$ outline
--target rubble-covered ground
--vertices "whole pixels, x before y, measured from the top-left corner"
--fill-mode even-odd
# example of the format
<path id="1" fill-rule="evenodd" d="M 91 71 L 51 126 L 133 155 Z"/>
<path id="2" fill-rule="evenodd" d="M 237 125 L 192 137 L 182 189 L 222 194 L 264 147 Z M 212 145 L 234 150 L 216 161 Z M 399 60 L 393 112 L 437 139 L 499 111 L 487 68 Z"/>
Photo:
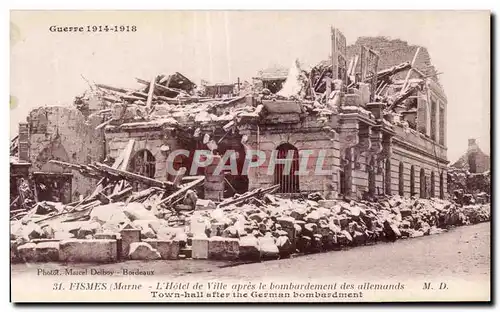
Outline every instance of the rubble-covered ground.
<path id="1" fill-rule="evenodd" d="M 379 241 L 394 241 L 401 238 L 416 237 L 440 233 L 453 226 L 473 224 L 490 220 L 490 204 L 459 206 L 449 201 L 437 199 L 407 199 L 397 196 L 381 199 L 377 202 L 325 200 L 318 194 L 310 194 L 308 199 L 292 200 L 269 194 L 256 194 L 252 196 L 240 195 L 241 201 L 236 204 L 234 198 L 228 199 L 217 206 L 204 203 L 203 207 L 213 209 L 177 211 L 134 202 L 127 203 L 121 202 L 94 207 L 83 221 L 63 222 L 59 219 L 51 219 L 35 213 L 11 222 L 11 258 L 17 261 L 87 261 L 73 255 L 80 248 L 89 248 L 89 253 L 108 252 L 98 249 L 119 237 L 123 230 L 140 229 L 140 239 L 131 243 L 128 255 L 121 259 L 147 260 L 188 258 L 222 260 L 261 260 L 286 258 L 295 253 L 313 253 L 340 249 L 344 247 L 370 244 Z M 169 242 L 166 248 L 162 242 Z"/>
<path id="2" fill-rule="evenodd" d="M 464 205 L 479 203 L 485 203 L 490 202 L 491 194 L 491 172 L 487 171 L 483 173 L 471 173 L 466 169 L 450 167 L 448 169 L 448 192 L 452 195 L 452 199 L 456 202 Z"/>

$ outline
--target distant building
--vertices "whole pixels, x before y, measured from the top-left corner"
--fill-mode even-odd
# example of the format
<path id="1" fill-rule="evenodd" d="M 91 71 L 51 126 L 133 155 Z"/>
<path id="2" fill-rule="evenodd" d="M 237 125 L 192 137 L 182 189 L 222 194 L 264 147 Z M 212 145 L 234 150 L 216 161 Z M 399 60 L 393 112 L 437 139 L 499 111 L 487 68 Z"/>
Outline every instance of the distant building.
<path id="1" fill-rule="evenodd" d="M 461 169 L 465 169 L 472 173 L 482 173 L 490 170 L 490 157 L 481 150 L 477 144 L 476 139 L 469 139 L 467 152 L 461 157 L 455 163 L 450 166 Z"/>

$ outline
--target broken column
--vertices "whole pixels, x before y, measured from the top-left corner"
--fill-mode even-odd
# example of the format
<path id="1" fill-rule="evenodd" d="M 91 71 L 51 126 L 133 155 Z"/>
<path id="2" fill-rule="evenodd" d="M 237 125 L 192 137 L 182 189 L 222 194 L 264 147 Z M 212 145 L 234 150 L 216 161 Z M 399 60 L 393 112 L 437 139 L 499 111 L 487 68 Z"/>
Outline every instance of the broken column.
<path id="1" fill-rule="evenodd" d="M 219 203 L 223 199 L 224 185 L 224 176 L 221 171 L 221 173 L 217 175 L 214 175 L 215 170 L 221 160 L 221 156 L 214 154 L 212 163 L 206 167 L 205 173 L 204 192 L 205 199 L 209 199 Z"/>

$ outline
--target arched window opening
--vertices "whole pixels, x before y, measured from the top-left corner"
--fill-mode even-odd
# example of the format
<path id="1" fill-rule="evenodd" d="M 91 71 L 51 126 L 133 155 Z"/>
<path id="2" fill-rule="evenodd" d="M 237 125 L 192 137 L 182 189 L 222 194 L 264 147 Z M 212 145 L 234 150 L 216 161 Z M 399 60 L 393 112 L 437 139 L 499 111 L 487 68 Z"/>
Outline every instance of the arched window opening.
<path id="1" fill-rule="evenodd" d="M 299 177 L 296 173 L 298 172 L 299 168 L 299 160 L 298 149 L 289 143 L 285 143 L 278 146 L 277 151 L 277 160 L 275 165 L 274 178 L 275 184 L 281 185 L 277 192 L 288 194 L 299 193 Z M 284 159 L 291 162 L 289 172 L 288 169 L 283 162 Z"/>
<path id="2" fill-rule="evenodd" d="M 426 177 L 424 168 L 421 168 L 420 173 L 420 198 L 426 198 Z"/>
<path id="3" fill-rule="evenodd" d="M 155 158 L 149 150 L 144 149 L 136 152 L 131 161 L 129 165 L 129 171 L 139 175 L 144 176 L 150 178 L 155 178 L 156 163 Z M 135 191 L 139 190 L 147 187 L 148 186 L 142 186 L 142 184 L 140 188 L 138 183 L 133 183 L 133 187 Z"/>
<path id="4" fill-rule="evenodd" d="M 399 194 L 400 196 L 404 196 L 404 166 L 403 162 L 400 162 L 399 167 L 399 187 Z"/>

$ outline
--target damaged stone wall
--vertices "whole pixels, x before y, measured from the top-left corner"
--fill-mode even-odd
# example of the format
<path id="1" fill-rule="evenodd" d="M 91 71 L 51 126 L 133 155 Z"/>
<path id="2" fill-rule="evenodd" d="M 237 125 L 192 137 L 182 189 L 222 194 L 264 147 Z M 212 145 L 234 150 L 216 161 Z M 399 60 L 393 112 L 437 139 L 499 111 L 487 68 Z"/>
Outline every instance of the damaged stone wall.
<path id="1" fill-rule="evenodd" d="M 146 150 L 150 152 L 154 158 L 155 162 L 155 167 L 154 178 L 161 181 L 166 181 L 168 178 L 166 161 L 168 156 L 167 152 L 162 151 L 161 146 L 168 146 L 170 151 L 182 148 L 179 144 L 174 136 L 168 131 L 164 131 L 160 129 L 135 129 L 133 130 L 113 132 L 108 131 L 105 135 L 107 143 L 107 153 L 110 158 L 116 159 L 123 150 L 125 150 L 130 140 L 134 138 L 134 144 L 131 156 L 133 158 L 138 152 Z"/>
<path id="2" fill-rule="evenodd" d="M 376 51 L 380 54 L 379 69 L 389 68 L 404 62 L 409 62 L 413 59 L 414 55 L 418 48 L 416 45 L 410 45 L 405 41 L 397 39 L 392 40 L 386 37 L 378 36 L 380 37 L 359 37 L 354 44 L 347 47 L 348 59 L 359 53 L 363 45 Z M 435 75 L 430 78 L 439 84 L 439 81 L 436 75 L 437 72 L 434 66 L 432 65 L 430 55 L 425 47 L 421 47 L 414 66 L 426 75 Z M 394 78 L 397 79 L 405 79 L 406 72 L 398 73 Z M 414 73 L 410 78 L 418 78 Z"/>
<path id="3" fill-rule="evenodd" d="M 56 106 L 49 106 L 35 109 L 31 111 L 27 119 L 30 133 L 29 139 L 30 153 L 29 157 L 32 164 L 31 171 L 36 172 L 46 172 L 55 173 L 70 172 L 73 174 L 72 183 L 72 200 L 77 200 L 80 195 L 87 196 L 95 187 L 96 180 L 85 177 L 74 171 L 73 172 L 48 163 L 51 159 L 80 164 L 88 164 L 95 161 L 103 161 L 105 154 L 103 136 L 102 131 L 94 129 L 102 122 L 102 118 L 97 116 L 90 116 L 87 120 L 78 109 L 70 107 Z"/>
<path id="4" fill-rule="evenodd" d="M 250 190 L 262 187 L 267 187 L 274 184 L 274 176 L 267 174 L 272 153 L 282 144 L 287 143 L 291 145 L 300 151 L 308 150 L 312 151 L 307 163 L 307 169 L 308 175 L 299 175 L 299 191 L 304 193 L 321 192 L 325 198 L 334 198 L 339 189 L 338 182 L 338 169 L 340 165 L 340 156 L 338 136 L 333 136 L 318 126 L 317 122 L 310 118 L 306 118 L 303 122 L 297 124 L 261 125 L 259 129 L 252 129 L 249 133 L 249 138 L 246 146 L 252 149 L 263 151 L 266 156 L 266 160 L 259 168 L 251 168 L 249 175 L 249 188 Z M 322 169 L 334 171 L 332 175 L 314 175 L 320 150 L 324 150 L 325 156 Z"/>

